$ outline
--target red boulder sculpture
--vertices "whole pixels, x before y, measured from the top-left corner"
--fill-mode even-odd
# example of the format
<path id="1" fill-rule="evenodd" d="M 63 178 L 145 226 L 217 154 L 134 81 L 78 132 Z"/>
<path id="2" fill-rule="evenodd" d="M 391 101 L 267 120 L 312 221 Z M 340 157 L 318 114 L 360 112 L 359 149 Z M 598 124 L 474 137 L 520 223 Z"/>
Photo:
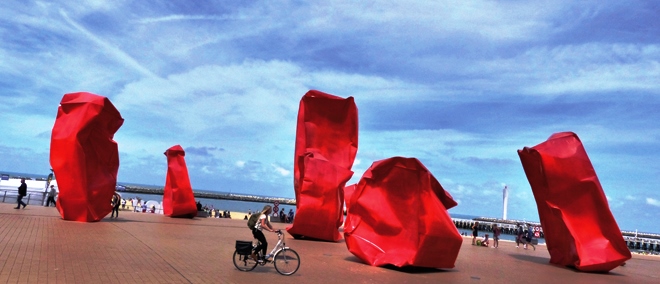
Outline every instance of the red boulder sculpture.
<path id="1" fill-rule="evenodd" d="M 184 158 L 185 152 L 180 145 L 175 145 L 170 148 L 164 153 L 167 157 L 168 164 L 168 168 L 163 198 L 163 207 L 164 215 L 172 217 L 181 217 L 192 218 L 197 216 L 197 208 L 188 173 L 186 163 Z"/>
<path id="2" fill-rule="evenodd" d="M 345 186 L 344 189 L 344 195 L 345 207 L 348 208 L 350 207 L 350 200 L 357 187 L 357 184 L 351 184 L 353 185 Z"/>
<path id="3" fill-rule="evenodd" d="M 358 136 L 358 126 L 357 109 L 352 97 L 345 99 L 318 91 L 312 90 L 303 95 L 300 104 L 297 127 L 294 160 L 294 184 L 297 212 L 293 225 L 287 228 L 288 232 L 295 237 L 306 237 L 314 239 L 330 241 L 337 241 L 342 238 L 338 230 L 343 222 L 343 188 L 353 173 L 351 169 L 357 152 Z"/>
<path id="4" fill-rule="evenodd" d="M 526 147 L 518 151 L 522 164 L 536 200 L 540 219 L 544 231 L 547 247 L 551 257 L 550 262 L 554 264 L 572 266 L 582 271 L 599 272 L 606 272 L 620 265 L 631 257 L 621 232 L 610 210 L 604 193 L 593 167 L 579 138 L 572 132 L 555 133 L 546 141 L 531 148 Z"/>
<path id="5" fill-rule="evenodd" d="M 58 183 L 59 193 L 56 205 L 61 217 L 66 220 L 85 222 L 99 221 L 112 211 L 111 200 L 116 188 L 119 159 L 117 143 L 113 139 L 114 133 L 120 128 L 124 120 L 108 98 L 85 92 L 64 94 L 59 107 L 56 120 L 52 131 L 50 153 L 50 162 Z"/>
<path id="6" fill-rule="evenodd" d="M 344 227 L 344 234 L 348 250 L 357 257 L 373 266 L 393 265 L 398 267 L 409 266 L 437 268 L 453 268 L 463 241 L 447 210 L 457 205 L 450 194 L 444 190 L 436 179 L 420 161 L 414 158 L 393 157 L 373 163 L 360 180 L 349 202 L 348 213 Z"/>

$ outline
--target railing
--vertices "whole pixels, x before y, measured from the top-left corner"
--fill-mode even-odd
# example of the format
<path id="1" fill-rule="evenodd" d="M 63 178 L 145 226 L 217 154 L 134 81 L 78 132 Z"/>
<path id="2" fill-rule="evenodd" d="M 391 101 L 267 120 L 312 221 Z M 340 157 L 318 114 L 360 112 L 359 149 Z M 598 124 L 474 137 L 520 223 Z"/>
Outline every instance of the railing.
<path id="1" fill-rule="evenodd" d="M 44 205 L 46 200 L 46 193 L 34 192 L 28 192 L 27 196 L 23 198 L 23 202 L 29 205 L 31 204 L 30 201 L 33 201 L 32 205 L 36 204 L 40 205 Z M 18 191 L 16 190 L 2 190 L 2 203 L 17 203 Z M 34 203 L 38 201 L 40 203 Z"/>

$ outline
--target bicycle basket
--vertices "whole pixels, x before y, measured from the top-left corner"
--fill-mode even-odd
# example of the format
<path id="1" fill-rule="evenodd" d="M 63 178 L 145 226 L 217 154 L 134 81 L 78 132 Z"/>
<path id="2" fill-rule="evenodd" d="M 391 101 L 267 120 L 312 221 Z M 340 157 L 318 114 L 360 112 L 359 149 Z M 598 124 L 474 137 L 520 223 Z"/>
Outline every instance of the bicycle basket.
<path id="1" fill-rule="evenodd" d="M 243 255 L 250 255 L 252 252 L 252 242 L 250 241 L 243 241 L 237 240 L 236 243 L 236 248 L 235 246 L 237 253 Z"/>

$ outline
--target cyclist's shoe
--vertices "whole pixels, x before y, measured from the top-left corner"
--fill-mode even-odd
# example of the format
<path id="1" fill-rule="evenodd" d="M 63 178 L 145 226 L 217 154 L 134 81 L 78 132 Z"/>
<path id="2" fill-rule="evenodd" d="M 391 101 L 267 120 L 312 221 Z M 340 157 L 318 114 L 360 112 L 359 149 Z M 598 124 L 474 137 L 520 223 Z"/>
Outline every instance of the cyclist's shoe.
<path id="1" fill-rule="evenodd" d="M 268 254 L 265 256 L 264 255 L 264 260 L 267 260 L 271 258 L 272 256 L 270 253 Z"/>
<path id="2" fill-rule="evenodd" d="M 264 264 L 265 260 L 261 259 L 260 258 L 257 262 L 259 263 L 257 264 Z"/>

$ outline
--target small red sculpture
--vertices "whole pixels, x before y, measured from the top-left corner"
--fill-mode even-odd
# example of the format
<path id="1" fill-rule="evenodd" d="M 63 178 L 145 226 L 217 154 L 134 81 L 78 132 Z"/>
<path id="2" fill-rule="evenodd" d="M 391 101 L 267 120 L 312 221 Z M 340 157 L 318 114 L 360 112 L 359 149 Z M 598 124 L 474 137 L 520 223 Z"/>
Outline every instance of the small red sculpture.
<path id="1" fill-rule="evenodd" d="M 457 205 L 449 193 L 444 190 L 440 184 L 422 163 L 414 158 L 393 157 L 373 163 L 360 180 L 348 203 L 348 213 L 344 227 L 344 234 L 349 251 L 365 262 L 373 266 L 393 265 L 398 267 L 409 266 L 436 268 L 453 268 L 463 241 L 447 210 Z"/>
<path id="2" fill-rule="evenodd" d="M 294 187 L 297 204 L 296 217 L 292 226 L 288 227 L 287 231 L 296 238 L 301 237 L 330 241 L 337 241 L 342 238 L 338 230 L 343 222 L 343 188 L 353 173 L 351 169 L 357 152 L 358 138 L 358 126 L 357 109 L 352 97 L 345 99 L 318 91 L 312 90 L 305 94 L 301 100 L 299 109 L 294 160 Z"/>
<path id="3" fill-rule="evenodd" d="M 571 132 L 555 133 L 546 141 L 531 148 L 526 147 L 518 151 L 521 161 L 536 200 L 540 219 L 544 232 L 547 247 L 551 257 L 550 262 L 554 264 L 572 266 L 581 271 L 605 272 L 615 268 L 631 258 L 631 254 L 627 247 L 620 230 L 609 208 L 604 192 L 583 146 L 577 135 Z"/>
<path id="4" fill-rule="evenodd" d="M 117 143 L 113 139 L 114 133 L 120 128 L 124 121 L 117 109 L 111 103 L 108 98 L 85 92 L 64 94 L 59 107 L 56 120 L 52 131 L 50 153 L 50 162 L 58 183 L 59 193 L 56 205 L 62 219 L 84 222 L 99 221 L 112 211 L 111 201 L 116 189 L 117 175 L 119 164 L 119 159 Z"/>
<path id="5" fill-rule="evenodd" d="M 163 209 L 164 215 L 172 217 L 179 217 L 192 218 L 197 216 L 197 209 L 193 191 L 191 185 L 185 160 L 185 152 L 180 145 L 175 145 L 170 148 L 164 153 L 167 157 L 168 164 L 168 168 L 163 198 Z"/>

